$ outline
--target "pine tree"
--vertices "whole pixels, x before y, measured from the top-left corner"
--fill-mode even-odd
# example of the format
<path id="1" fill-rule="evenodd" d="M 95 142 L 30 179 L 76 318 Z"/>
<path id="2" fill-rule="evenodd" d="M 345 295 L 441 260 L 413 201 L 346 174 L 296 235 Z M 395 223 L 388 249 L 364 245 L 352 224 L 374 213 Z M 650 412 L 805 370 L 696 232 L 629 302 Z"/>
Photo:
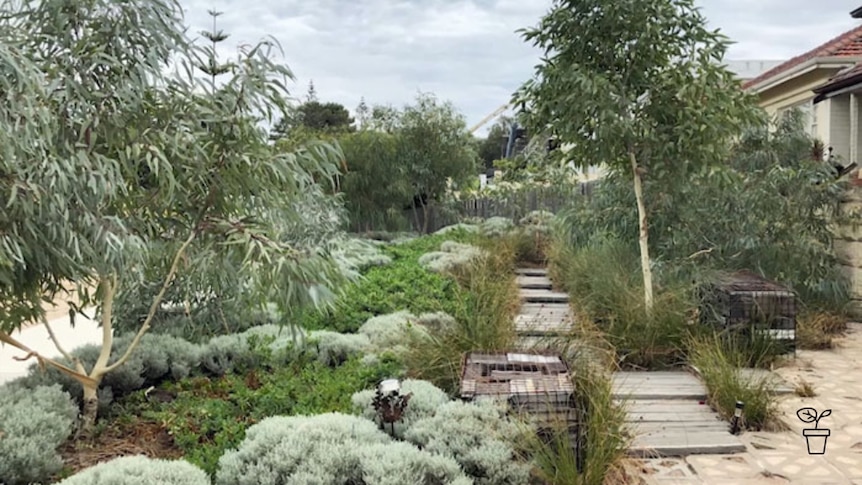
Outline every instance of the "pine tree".
<path id="1" fill-rule="evenodd" d="M 202 36 L 211 41 L 212 45 L 209 54 L 209 60 L 207 64 L 202 63 L 197 66 L 201 71 L 210 76 L 213 89 L 215 92 L 215 80 L 217 76 L 230 72 L 233 67 L 231 63 L 226 63 L 222 64 L 218 63 L 216 49 L 218 44 L 226 40 L 230 36 L 221 30 L 217 30 L 217 18 L 224 13 L 213 10 L 208 10 L 208 14 L 212 17 L 212 31 L 200 31 Z"/>
<path id="2" fill-rule="evenodd" d="M 318 100 L 317 95 L 316 97 L 316 92 L 313 81 L 312 79 L 309 83 L 309 87 L 306 100 L 307 103 L 317 102 Z"/>
<path id="3" fill-rule="evenodd" d="M 365 101 L 364 97 L 362 97 L 359 104 L 355 110 L 356 114 L 356 121 L 360 129 L 365 127 L 369 117 L 370 111 L 368 106 Z"/>

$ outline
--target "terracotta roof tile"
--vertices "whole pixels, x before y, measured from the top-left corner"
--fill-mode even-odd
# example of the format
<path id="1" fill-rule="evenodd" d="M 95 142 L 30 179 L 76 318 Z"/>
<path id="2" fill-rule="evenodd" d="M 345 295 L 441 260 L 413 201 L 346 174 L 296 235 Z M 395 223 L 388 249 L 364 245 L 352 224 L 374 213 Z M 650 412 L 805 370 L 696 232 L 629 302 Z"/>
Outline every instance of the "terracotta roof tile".
<path id="1" fill-rule="evenodd" d="M 743 88 L 748 88 L 777 75 L 805 62 L 818 57 L 847 57 L 862 56 L 862 24 L 860 26 L 844 33 L 809 51 L 793 58 L 769 70 L 754 78 L 743 83 Z"/>

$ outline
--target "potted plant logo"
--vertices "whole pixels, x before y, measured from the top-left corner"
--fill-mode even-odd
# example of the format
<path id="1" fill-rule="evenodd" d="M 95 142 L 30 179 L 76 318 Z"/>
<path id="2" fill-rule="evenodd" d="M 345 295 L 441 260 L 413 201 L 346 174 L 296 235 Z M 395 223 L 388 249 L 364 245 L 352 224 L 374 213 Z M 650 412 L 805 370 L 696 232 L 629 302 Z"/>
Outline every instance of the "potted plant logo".
<path id="1" fill-rule="evenodd" d="M 797 415 L 802 422 L 807 423 L 814 423 L 816 427 L 803 430 L 803 435 L 806 439 L 809 455 L 816 455 L 825 454 L 826 445 L 827 439 L 830 435 L 830 430 L 818 428 L 819 421 L 825 417 L 831 415 L 831 409 L 824 410 L 822 414 L 818 415 L 817 410 L 813 408 L 806 407 L 798 410 Z"/>

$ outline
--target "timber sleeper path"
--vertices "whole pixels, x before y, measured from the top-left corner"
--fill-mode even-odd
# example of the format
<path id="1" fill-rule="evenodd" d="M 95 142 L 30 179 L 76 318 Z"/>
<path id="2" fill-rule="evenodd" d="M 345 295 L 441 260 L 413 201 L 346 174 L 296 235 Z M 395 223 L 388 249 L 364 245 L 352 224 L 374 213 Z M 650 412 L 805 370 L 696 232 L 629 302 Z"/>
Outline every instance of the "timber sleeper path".
<path id="1" fill-rule="evenodd" d="M 555 291 L 545 269 L 524 268 L 516 270 L 520 296 L 522 303 L 519 313 L 515 319 L 515 329 L 521 343 L 531 346 L 543 338 L 558 337 L 565 336 L 571 332 L 573 321 L 569 305 L 569 299 L 567 294 Z"/>
<path id="2" fill-rule="evenodd" d="M 745 447 L 738 437 L 729 432 L 729 424 L 725 421 L 706 404 L 706 388 L 696 376 L 686 371 L 664 372 L 616 372 L 613 376 L 613 396 L 626 408 L 628 426 L 634 437 L 628 453 L 639 456 L 678 456 L 696 454 L 729 454 L 745 451 Z"/>
<path id="3" fill-rule="evenodd" d="M 729 432 L 729 425 L 706 405 L 706 388 L 693 373 L 682 372 L 618 372 L 613 375 L 614 398 L 627 409 L 629 429 L 635 437 L 628 453 L 641 456 L 677 456 L 695 454 L 726 454 L 744 451 L 745 447 L 740 440 Z M 579 345 L 570 338 L 574 322 L 567 294 L 555 291 L 546 269 L 522 268 L 516 270 L 522 307 L 515 319 L 515 328 L 520 349 L 526 350 L 561 350 Z"/>

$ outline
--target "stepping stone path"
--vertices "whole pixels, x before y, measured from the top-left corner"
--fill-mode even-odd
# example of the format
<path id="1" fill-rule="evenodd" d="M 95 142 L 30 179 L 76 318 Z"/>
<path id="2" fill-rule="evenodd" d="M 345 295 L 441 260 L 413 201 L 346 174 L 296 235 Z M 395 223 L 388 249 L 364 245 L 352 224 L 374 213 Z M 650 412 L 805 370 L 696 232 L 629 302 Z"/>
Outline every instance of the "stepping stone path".
<path id="1" fill-rule="evenodd" d="M 653 456 L 657 455 L 674 456 L 703 453 L 718 454 L 745 451 L 743 443 L 729 432 L 729 425 L 706 405 L 706 389 L 699 379 L 689 372 L 618 372 L 613 375 L 613 396 L 627 409 L 629 428 L 635 437 L 629 454 Z M 545 269 L 524 268 L 516 270 L 522 306 L 514 322 L 519 349 L 536 351 L 554 349 L 562 351 L 559 346 L 566 345 L 569 350 L 578 343 L 564 337 L 572 332 L 573 320 L 567 293 L 555 292 Z"/>

